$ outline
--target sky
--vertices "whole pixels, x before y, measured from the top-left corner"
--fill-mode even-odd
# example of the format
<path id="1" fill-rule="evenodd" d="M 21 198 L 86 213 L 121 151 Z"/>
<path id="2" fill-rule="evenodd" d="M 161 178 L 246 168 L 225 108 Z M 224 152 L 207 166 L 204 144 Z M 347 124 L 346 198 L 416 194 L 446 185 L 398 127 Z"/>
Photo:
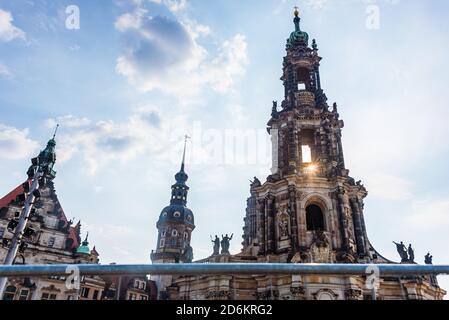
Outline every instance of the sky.
<path id="1" fill-rule="evenodd" d="M 346 166 L 356 180 L 361 179 L 368 191 L 364 212 L 370 241 L 381 254 L 394 261 L 399 260 L 393 241 L 412 243 L 417 261 L 423 263 L 424 256 L 429 250 L 438 264 L 449 264 L 449 170 L 447 164 L 449 153 L 448 135 L 449 65 L 447 61 L 449 22 L 446 17 L 449 7 L 447 0 L 245 0 L 107 0 L 0 0 L 0 195 L 6 194 L 25 179 L 30 159 L 45 146 L 57 123 L 61 126 L 57 136 L 56 190 L 67 217 L 81 220 L 83 236 L 89 230 L 90 246 L 96 245 L 102 263 L 148 263 L 157 238 L 156 222 L 161 211 L 169 202 L 174 175 L 180 168 L 184 135 L 189 134 L 186 168 L 190 190 L 187 204 L 194 211 L 196 228 L 191 236 L 195 259 L 207 257 L 213 252 L 209 235 L 232 233 L 231 253 L 239 253 L 249 182 L 255 175 L 264 181 L 270 170 L 270 144 L 266 129 L 273 100 L 282 101 L 283 87 L 280 80 L 286 40 L 293 28 L 293 6 L 299 6 L 302 29 L 317 40 L 320 55 L 322 84 L 330 103 L 338 102 L 340 117 L 345 121 L 343 136 Z M 440 277 L 441 286 L 449 289 L 449 279 Z M 235 137 L 248 141 L 238 148 Z"/>

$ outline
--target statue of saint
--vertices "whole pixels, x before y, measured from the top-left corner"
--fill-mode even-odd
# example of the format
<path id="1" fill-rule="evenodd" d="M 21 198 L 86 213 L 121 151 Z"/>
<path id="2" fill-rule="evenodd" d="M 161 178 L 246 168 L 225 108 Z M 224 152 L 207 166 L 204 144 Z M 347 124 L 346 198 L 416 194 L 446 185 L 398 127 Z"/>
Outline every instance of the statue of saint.
<path id="1" fill-rule="evenodd" d="M 426 253 L 428 254 L 425 256 L 425 264 L 433 264 L 433 256 L 430 255 L 430 253 Z"/>
<path id="2" fill-rule="evenodd" d="M 193 249 L 190 245 L 186 245 L 185 250 L 184 248 L 185 262 L 187 263 L 191 263 L 193 259 Z"/>
<path id="3" fill-rule="evenodd" d="M 223 238 L 223 236 L 222 234 L 221 247 L 222 247 L 221 254 L 229 254 L 230 239 L 231 241 L 233 237 L 233 234 L 229 237 L 227 233 Z"/>
<path id="4" fill-rule="evenodd" d="M 220 240 L 218 236 L 216 235 L 215 234 L 215 239 L 212 239 L 212 235 L 211 237 L 210 235 L 212 243 L 214 244 L 213 247 L 213 255 L 218 255 L 220 250 Z"/>
<path id="5" fill-rule="evenodd" d="M 288 221 L 285 219 L 281 219 L 279 222 L 279 233 L 281 237 L 288 237 Z"/>
<path id="6" fill-rule="evenodd" d="M 400 243 L 392 242 L 396 245 L 398 253 L 399 254 L 401 258 L 401 262 L 405 262 L 408 261 L 408 257 L 407 250 L 405 246 L 402 241 Z"/>
<path id="7" fill-rule="evenodd" d="M 409 255 L 408 259 L 410 262 L 414 262 L 414 251 L 411 245 L 412 244 L 409 244 L 408 251 L 408 257 Z"/>

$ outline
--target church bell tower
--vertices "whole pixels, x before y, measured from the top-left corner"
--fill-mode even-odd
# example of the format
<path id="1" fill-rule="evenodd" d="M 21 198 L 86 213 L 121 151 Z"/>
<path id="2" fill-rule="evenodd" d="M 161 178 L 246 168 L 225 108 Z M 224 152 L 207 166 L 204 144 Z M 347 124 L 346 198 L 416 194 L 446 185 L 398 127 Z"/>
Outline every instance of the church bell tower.
<path id="1" fill-rule="evenodd" d="M 251 196 L 248 200 L 248 205 L 243 238 L 243 251 L 257 255 L 260 261 L 287 262 L 365 262 L 370 260 L 371 253 L 363 216 L 363 199 L 368 195 L 363 185 L 350 177 L 345 165 L 342 144 L 342 130 L 344 123 L 339 116 L 336 103 L 330 109 L 320 81 L 320 63 L 322 59 L 319 55 L 317 42 L 313 40 L 309 43 L 309 35 L 301 30 L 299 13 L 297 8 L 294 13 L 294 30 L 287 40 L 281 80 L 284 86 L 284 98 L 280 106 L 273 101 L 271 117 L 266 126 L 272 141 L 272 171 L 263 184 L 257 178 L 251 185 Z"/>
<path id="2" fill-rule="evenodd" d="M 186 184 L 188 177 L 185 171 L 185 160 L 187 137 L 186 137 L 180 171 L 175 176 L 176 183 L 172 185 L 170 204 L 162 210 L 156 225 L 158 234 L 156 250 L 151 252 L 151 259 L 153 263 L 188 263 L 192 262 L 193 256 L 193 250 L 190 244 L 192 232 L 195 228 L 193 212 L 187 206 L 187 196 L 189 188 Z M 163 299 L 167 288 L 172 282 L 172 276 L 159 276 L 154 279 L 157 284 L 160 298 Z"/>

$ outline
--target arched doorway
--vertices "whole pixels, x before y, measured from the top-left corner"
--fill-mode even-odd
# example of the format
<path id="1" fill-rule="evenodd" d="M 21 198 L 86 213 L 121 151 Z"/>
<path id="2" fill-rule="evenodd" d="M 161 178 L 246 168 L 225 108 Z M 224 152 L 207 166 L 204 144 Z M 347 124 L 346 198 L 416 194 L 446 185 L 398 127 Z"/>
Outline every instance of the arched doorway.
<path id="1" fill-rule="evenodd" d="M 324 217 L 322 210 L 319 206 L 315 204 L 311 204 L 306 207 L 306 220 L 307 230 L 310 231 L 323 231 L 325 230 Z"/>

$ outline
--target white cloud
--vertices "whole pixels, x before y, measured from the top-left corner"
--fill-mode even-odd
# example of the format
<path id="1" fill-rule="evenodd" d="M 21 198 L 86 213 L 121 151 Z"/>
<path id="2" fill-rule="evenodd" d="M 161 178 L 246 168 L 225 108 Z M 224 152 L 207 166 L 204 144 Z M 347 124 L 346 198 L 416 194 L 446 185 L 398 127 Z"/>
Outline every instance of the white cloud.
<path id="1" fill-rule="evenodd" d="M 419 228 L 425 230 L 434 229 L 445 228 L 449 227 L 449 199 L 426 199 L 421 201 L 417 201 L 412 204 L 412 214 L 407 217 L 407 222 L 411 225 Z"/>
<path id="2" fill-rule="evenodd" d="M 0 64 L 0 76 L 10 77 L 12 75 L 8 68 L 6 68 L 8 67 L 2 64 Z"/>
<path id="3" fill-rule="evenodd" d="M 67 128 L 72 128 L 83 127 L 89 125 L 91 122 L 91 120 L 85 117 L 83 117 L 79 118 L 72 115 L 64 115 L 66 116 L 62 116 L 55 118 L 49 119 L 46 121 L 47 127 L 51 128 L 55 128 L 58 123 L 62 128 L 66 127 Z"/>
<path id="4" fill-rule="evenodd" d="M 411 198 L 413 194 L 413 189 L 414 185 L 413 182 L 407 180 L 397 176 L 391 175 L 384 173 L 372 173 L 370 174 L 366 174 L 366 182 L 370 195 L 385 200 L 406 200 Z"/>
<path id="5" fill-rule="evenodd" d="M 182 116 L 170 117 L 170 121 L 163 121 L 157 110 L 151 107 L 143 107 L 138 109 L 125 121 L 117 122 L 110 120 L 93 121 L 83 118 L 82 125 L 67 126 L 58 136 L 58 162 L 65 162 L 76 156 L 80 156 L 85 165 L 88 174 L 94 175 L 103 167 L 113 162 L 123 163 L 147 154 L 167 160 L 176 158 L 177 164 L 180 156 L 176 153 L 177 157 L 172 157 L 172 152 L 178 152 L 178 145 L 187 130 L 188 125 Z M 46 124 L 56 123 L 55 119 L 49 119 Z M 68 119 L 79 119 L 72 116 L 67 116 Z M 74 122 L 78 124 L 79 120 Z"/>
<path id="6" fill-rule="evenodd" d="M 25 32 L 13 25 L 13 17 L 11 13 L 7 11 L 0 9 L 0 41 L 8 42 L 11 41 L 15 39 L 25 39 Z"/>
<path id="7" fill-rule="evenodd" d="M 16 128 L 0 124 L 0 158 L 16 160 L 14 159 L 21 159 L 32 156 L 33 152 L 36 152 L 39 146 L 37 142 L 29 138 L 29 130 L 27 129 L 20 130 Z"/>
<path id="8" fill-rule="evenodd" d="M 116 27 L 123 35 L 126 45 L 121 56 L 117 60 L 116 71 L 127 78 L 130 84 L 142 91 L 151 91 L 156 89 L 168 94 L 183 97 L 196 95 L 204 89 L 209 87 L 218 92 L 224 93 L 233 86 L 236 78 L 244 74 L 245 66 L 248 61 L 246 41 L 244 35 L 238 34 L 222 43 L 217 49 L 217 54 L 213 56 L 202 46 L 197 41 L 199 37 L 211 34 L 210 28 L 193 21 L 181 22 L 160 16 L 148 17 L 143 9 L 138 9 L 132 13 L 127 13 L 119 17 L 116 21 Z"/>
<path id="9" fill-rule="evenodd" d="M 148 0 L 151 2 L 164 5 L 172 12 L 174 13 L 185 10 L 187 8 L 188 2 L 187 0 Z"/>

